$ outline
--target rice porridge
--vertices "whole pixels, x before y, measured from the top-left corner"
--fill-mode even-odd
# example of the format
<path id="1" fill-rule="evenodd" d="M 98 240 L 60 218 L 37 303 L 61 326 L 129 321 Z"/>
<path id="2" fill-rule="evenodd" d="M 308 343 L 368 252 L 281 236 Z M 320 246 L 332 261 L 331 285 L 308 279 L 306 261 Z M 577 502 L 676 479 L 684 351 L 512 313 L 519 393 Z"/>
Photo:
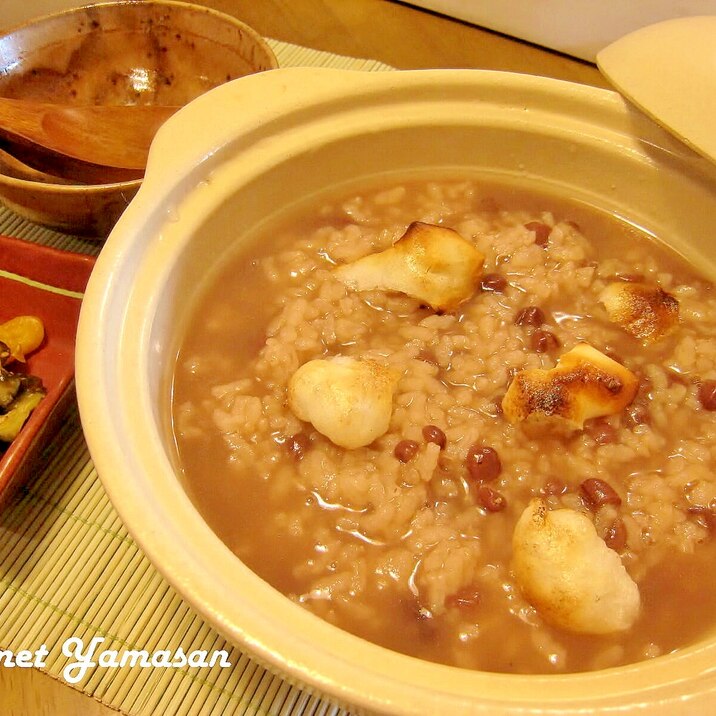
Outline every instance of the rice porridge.
<path id="1" fill-rule="evenodd" d="M 695 642 L 713 626 L 716 511 L 716 299 L 711 282 L 636 227 L 576 203 L 468 178 L 412 181 L 337 196 L 293 213 L 225 264 L 198 298 L 178 356 L 173 385 L 173 427 L 186 490 L 209 525 L 245 564 L 294 601 L 341 628 L 400 652 L 466 668 L 505 672 L 558 673 L 599 669 L 654 657 Z"/>

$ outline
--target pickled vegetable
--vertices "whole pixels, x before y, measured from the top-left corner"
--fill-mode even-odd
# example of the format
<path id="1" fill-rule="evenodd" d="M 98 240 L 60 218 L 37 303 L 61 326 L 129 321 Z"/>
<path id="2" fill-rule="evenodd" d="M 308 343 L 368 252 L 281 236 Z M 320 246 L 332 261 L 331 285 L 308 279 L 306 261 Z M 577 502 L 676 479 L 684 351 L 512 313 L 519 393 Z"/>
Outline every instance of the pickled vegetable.
<path id="1" fill-rule="evenodd" d="M 44 339 L 44 325 L 38 317 L 28 315 L 16 317 L 0 324 L 0 450 L 4 449 L 5 445 L 15 439 L 32 412 L 42 399 L 46 392 L 39 378 L 9 368 L 13 362 L 24 362 L 27 355 L 38 348 Z"/>
<path id="2" fill-rule="evenodd" d="M 0 343 L 4 344 L 5 350 L 0 352 L 0 362 L 4 365 L 11 360 L 24 361 L 26 355 L 39 348 L 44 338 L 44 325 L 38 317 L 30 315 L 22 315 L 0 324 Z M 6 350 L 9 355 L 7 361 L 3 356 Z"/>
<path id="3" fill-rule="evenodd" d="M 15 439 L 32 412 L 42 399 L 45 391 L 23 391 L 13 403 L 10 411 L 0 416 L 0 441 L 9 442 Z"/>

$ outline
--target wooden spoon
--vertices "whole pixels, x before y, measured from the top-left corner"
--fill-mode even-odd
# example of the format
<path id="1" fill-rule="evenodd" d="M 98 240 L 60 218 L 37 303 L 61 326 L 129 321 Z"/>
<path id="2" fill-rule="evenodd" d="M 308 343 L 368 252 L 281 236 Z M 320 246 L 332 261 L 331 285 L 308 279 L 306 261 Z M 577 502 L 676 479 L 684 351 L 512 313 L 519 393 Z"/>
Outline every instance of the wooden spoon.
<path id="1" fill-rule="evenodd" d="M 5 150 L 0 143 L 0 173 L 13 178 L 44 183 L 67 184 L 74 184 L 73 180 L 55 176 L 39 170 L 23 162 L 11 153 Z"/>
<path id="2" fill-rule="evenodd" d="M 0 135 L 12 149 L 12 153 L 22 161 L 41 171 L 86 183 L 104 183 L 137 179 L 143 176 L 150 144 L 159 127 L 179 107 L 104 105 L 78 106 L 63 105 L 5 98 L 0 98 Z"/>

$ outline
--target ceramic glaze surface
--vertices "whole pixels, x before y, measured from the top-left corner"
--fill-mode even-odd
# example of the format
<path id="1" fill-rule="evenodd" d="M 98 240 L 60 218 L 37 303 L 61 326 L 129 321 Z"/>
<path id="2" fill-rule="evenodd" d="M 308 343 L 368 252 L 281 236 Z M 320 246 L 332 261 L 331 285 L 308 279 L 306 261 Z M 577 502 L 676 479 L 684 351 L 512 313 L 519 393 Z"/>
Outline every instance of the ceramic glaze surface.
<path id="1" fill-rule="evenodd" d="M 531 677 L 489 674 L 433 664 L 385 650 L 333 627 L 295 605 L 256 576 L 224 546 L 199 515 L 178 480 L 167 422 L 169 373 L 187 317 L 188 299 L 222 260 L 248 240 L 268 215 L 322 190 L 357 179 L 439 169 L 470 170 L 556 190 L 627 218 L 651 233 L 662 237 L 685 258 L 714 272 L 716 244 L 694 240 L 709 233 L 716 206 L 716 170 L 610 92 L 533 77 L 477 71 L 437 71 L 370 74 L 308 69 L 268 72 L 211 90 L 171 118 L 158 133 L 144 185 L 113 231 L 99 259 L 83 306 L 78 339 L 78 397 L 91 453 L 108 493 L 137 541 L 171 583 L 219 631 L 289 678 L 305 683 L 362 712 L 483 714 L 572 713 L 583 708 L 595 713 L 638 707 L 651 714 L 703 713 L 716 687 L 712 672 L 716 645 L 713 633 L 679 653 L 640 664 L 589 674 Z M 212 128 L 197 137 L 196 125 Z"/>
<path id="2" fill-rule="evenodd" d="M 627 35 L 602 50 L 597 57 L 599 67 L 621 93 L 674 135 L 711 160 L 716 162 L 716 132 L 710 119 L 716 110 L 716 96 L 713 71 L 716 55 L 713 39 L 716 32 L 716 15 L 664 21 L 641 29 Z"/>

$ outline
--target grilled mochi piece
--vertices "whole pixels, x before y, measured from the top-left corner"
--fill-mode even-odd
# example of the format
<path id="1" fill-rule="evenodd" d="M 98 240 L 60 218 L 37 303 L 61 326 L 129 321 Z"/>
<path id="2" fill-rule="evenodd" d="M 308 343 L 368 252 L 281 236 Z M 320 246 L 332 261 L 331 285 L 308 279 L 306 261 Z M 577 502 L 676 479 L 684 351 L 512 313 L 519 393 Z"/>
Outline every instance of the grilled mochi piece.
<path id="1" fill-rule="evenodd" d="M 368 445 L 388 430 L 392 413 L 393 394 L 398 380 L 397 373 L 375 360 L 339 356 L 331 358 L 312 360 L 302 365 L 290 378 L 288 386 L 288 406 L 299 419 L 311 423 L 317 431 L 339 446 L 351 449 Z"/>
<path id="2" fill-rule="evenodd" d="M 658 286 L 644 283 L 616 281 L 610 284 L 600 293 L 599 300 L 605 307 L 609 319 L 620 326 L 628 333 L 647 344 L 652 343 L 672 332 L 679 323 L 679 305 L 678 300 Z"/>
<path id="3" fill-rule="evenodd" d="M 483 270 L 484 256 L 469 242 L 452 229 L 415 221 L 409 225 L 404 235 L 389 248 L 381 252 L 369 255 L 337 268 L 333 272 L 337 279 L 353 290 L 361 292 L 378 289 L 401 292 L 419 300 L 436 311 L 449 312 L 471 297 L 475 291 Z"/>
<path id="4" fill-rule="evenodd" d="M 640 597 L 638 587 L 624 567 L 618 554 L 609 548 L 599 536 L 591 520 L 584 514 L 568 508 L 549 510 L 544 500 L 535 499 L 526 507 L 515 527 L 512 540 L 512 568 L 515 579 L 523 594 L 546 622 L 571 632 L 586 634 L 606 634 L 628 630 L 640 614 Z"/>
<path id="5" fill-rule="evenodd" d="M 586 343 L 580 343 L 568 352 L 563 354 L 552 369 L 526 369 L 516 373 L 502 401 L 503 413 L 510 423 L 522 422 L 555 424 L 574 430 L 582 429 L 585 420 L 618 413 L 628 406 L 634 398 L 638 389 L 638 378 L 625 367 Z"/>

